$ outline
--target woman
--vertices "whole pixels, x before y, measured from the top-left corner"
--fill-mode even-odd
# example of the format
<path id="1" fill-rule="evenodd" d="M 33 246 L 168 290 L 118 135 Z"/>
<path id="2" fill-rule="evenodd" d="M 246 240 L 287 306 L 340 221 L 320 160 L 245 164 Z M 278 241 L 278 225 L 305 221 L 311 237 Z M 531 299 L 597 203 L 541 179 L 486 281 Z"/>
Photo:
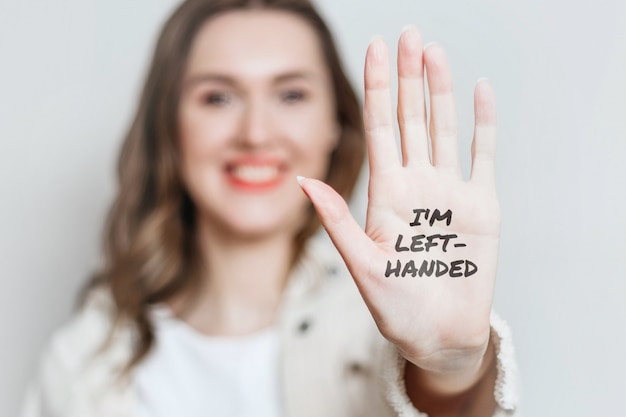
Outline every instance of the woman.
<path id="1" fill-rule="evenodd" d="M 40 378 L 27 399 L 24 416 L 170 416 L 174 415 L 353 416 L 432 415 L 488 415 L 515 411 L 512 360 L 504 323 L 490 315 L 498 247 L 499 213 L 494 184 L 495 110 L 492 91 L 486 82 L 478 82 L 475 94 L 476 123 L 471 180 L 465 183 L 460 176 L 451 78 L 444 52 L 437 44 L 422 51 L 421 36 L 414 27 L 404 31 L 399 43 L 399 120 L 402 139 L 402 161 L 394 148 L 387 50 L 382 40 L 374 40 L 368 49 L 365 68 L 365 126 L 370 166 L 369 203 L 365 233 L 351 217 L 344 202 L 354 186 L 364 151 L 358 102 L 342 71 L 333 42 L 323 21 L 306 0 L 192 0 L 184 2 L 167 21 L 159 39 L 135 120 L 126 139 L 119 163 L 119 194 L 109 215 L 105 266 L 85 290 L 85 303 L 71 323 L 56 334 L 44 358 Z M 432 157 L 431 164 L 424 100 L 424 66 L 429 75 Z M 316 215 L 304 194 L 308 196 L 337 250 L 312 237 L 317 228 Z"/>

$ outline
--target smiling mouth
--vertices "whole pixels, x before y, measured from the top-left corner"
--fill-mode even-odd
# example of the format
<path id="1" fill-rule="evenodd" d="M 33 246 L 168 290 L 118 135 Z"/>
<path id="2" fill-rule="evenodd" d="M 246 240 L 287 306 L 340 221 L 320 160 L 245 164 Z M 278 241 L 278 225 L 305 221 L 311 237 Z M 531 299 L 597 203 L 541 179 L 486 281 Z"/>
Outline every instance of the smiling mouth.
<path id="1" fill-rule="evenodd" d="M 256 161 L 251 163 L 247 162 L 229 164 L 226 169 L 226 172 L 229 183 L 239 189 L 247 191 L 267 191 L 279 185 L 284 179 L 284 170 L 279 163 L 271 162 L 260 162 Z"/>
<path id="2" fill-rule="evenodd" d="M 235 178 L 240 181 L 252 183 L 263 183 L 275 180 L 279 175 L 279 170 L 277 166 L 242 165 L 233 168 L 231 171 L 231 175 Z"/>

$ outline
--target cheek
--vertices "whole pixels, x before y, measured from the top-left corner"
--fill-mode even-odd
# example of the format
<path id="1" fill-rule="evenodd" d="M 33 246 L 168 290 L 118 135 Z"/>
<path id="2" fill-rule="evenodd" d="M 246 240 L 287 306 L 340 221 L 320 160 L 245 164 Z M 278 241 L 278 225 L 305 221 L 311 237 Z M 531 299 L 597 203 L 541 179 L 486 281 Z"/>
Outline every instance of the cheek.
<path id="1" fill-rule="evenodd" d="M 312 170 L 316 177 L 324 176 L 331 154 L 338 143 L 339 135 L 339 130 L 331 115 L 317 113 L 312 116 L 311 114 L 292 117 L 284 124 L 289 127 L 289 131 L 285 136 L 290 138 L 291 144 L 295 149 L 301 160 L 302 164 L 306 165 L 308 169 Z"/>
<path id="2" fill-rule="evenodd" d="M 188 191 L 194 200 L 198 199 L 206 187 L 212 188 L 211 183 L 214 175 L 208 175 L 215 169 L 216 165 L 213 160 L 220 146 L 220 141 L 214 129 L 211 129 L 210 124 L 198 117 L 194 117 L 188 113 L 186 116 L 180 118 L 179 133 L 179 141 L 181 160 L 181 168 L 183 180 Z"/>
<path id="3" fill-rule="evenodd" d="M 318 146 L 310 149 L 307 153 L 305 162 L 307 168 L 304 176 L 310 177 L 322 180 L 326 179 L 332 151 L 325 147 Z"/>
<path id="4" fill-rule="evenodd" d="M 201 155 L 215 148 L 219 148 L 228 136 L 231 129 L 230 125 L 222 120 L 221 124 L 198 111 L 189 110 L 185 114 L 181 114 L 179 119 L 180 123 L 179 127 L 181 152 L 191 156 L 200 154 Z"/>
<path id="5" fill-rule="evenodd" d="M 228 144 L 229 138 L 233 136 L 234 123 L 228 116 L 220 118 L 212 117 L 204 112 L 192 108 L 187 110 L 186 113 L 182 112 L 179 118 L 180 122 L 179 127 L 179 141 L 182 160 L 182 168 L 186 175 L 190 175 L 195 172 L 202 171 L 211 167 L 220 153 Z"/>

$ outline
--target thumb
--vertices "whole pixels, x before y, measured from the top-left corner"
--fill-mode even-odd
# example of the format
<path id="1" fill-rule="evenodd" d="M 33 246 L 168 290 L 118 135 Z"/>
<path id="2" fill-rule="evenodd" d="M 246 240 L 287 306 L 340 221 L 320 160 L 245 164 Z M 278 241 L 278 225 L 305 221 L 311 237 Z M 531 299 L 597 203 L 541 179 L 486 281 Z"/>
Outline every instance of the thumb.
<path id="1" fill-rule="evenodd" d="M 345 201 L 337 192 L 328 185 L 316 179 L 298 177 L 299 184 L 312 203 L 323 226 L 329 235 L 333 243 L 344 260 L 353 277 L 363 276 L 359 272 L 371 258 L 376 248 L 374 244 L 361 228 L 351 214 Z"/>

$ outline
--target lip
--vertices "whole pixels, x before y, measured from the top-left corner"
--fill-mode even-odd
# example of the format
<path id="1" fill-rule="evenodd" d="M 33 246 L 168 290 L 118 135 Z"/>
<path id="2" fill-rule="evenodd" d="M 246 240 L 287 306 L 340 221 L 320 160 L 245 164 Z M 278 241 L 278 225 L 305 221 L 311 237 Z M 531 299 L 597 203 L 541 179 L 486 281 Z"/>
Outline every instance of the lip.
<path id="1" fill-rule="evenodd" d="M 228 183 L 235 188 L 240 191 L 256 193 L 268 192 L 273 190 L 279 186 L 285 179 L 286 175 L 286 163 L 277 158 L 266 156 L 243 156 L 230 159 L 225 166 L 224 172 Z"/>

